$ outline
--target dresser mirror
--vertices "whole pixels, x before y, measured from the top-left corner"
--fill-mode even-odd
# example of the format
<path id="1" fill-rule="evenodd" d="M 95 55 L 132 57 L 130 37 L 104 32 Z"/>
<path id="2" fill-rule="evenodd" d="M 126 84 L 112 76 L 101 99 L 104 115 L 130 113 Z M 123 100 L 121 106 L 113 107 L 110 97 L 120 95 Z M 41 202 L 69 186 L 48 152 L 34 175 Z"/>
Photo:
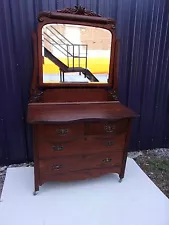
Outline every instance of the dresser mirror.
<path id="1" fill-rule="evenodd" d="M 113 63 L 114 40 L 115 38 L 113 20 L 110 20 L 107 24 L 99 17 L 94 17 L 89 21 L 83 21 L 83 17 L 79 17 L 75 20 L 68 16 L 58 15 L 59 14 L 51 16 L 48 14 L 41 16 L 41 22 L 38 29 L 39 57 L 39 64 L 40 84 L 43 86 L 70 86 L 85 85 L 83 86 L 107 85 L 111 83 L 113 74 Z"/>
<path id="2" fill-rule="evenodd" d="M 43 82 L 46 83 L 89 83 L 93 82 L 100 83 L 108 83 L 109 73 L 110 59 L 111 41 L 112 37 L 111 33 L 107 30 L 102 28 L 79 25 L 65 24 L 46 24 L 42 29 L 42 46 L 43 68 Z"/>

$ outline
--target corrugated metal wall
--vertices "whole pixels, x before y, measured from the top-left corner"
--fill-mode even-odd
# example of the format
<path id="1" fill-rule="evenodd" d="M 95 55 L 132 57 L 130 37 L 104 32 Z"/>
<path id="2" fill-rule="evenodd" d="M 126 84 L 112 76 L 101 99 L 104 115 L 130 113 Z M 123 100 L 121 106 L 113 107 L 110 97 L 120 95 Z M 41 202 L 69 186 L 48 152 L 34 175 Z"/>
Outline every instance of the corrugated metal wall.
<path id="1" fill-rule="evenodd" d="M 78 4 L 87 8 L 91 9 L 104 16 L 113 18 L 117 20 L 117 34 L 121 41 L 119 75 L 119 94 L 121 102 L 127 105 L 141 115 L 133 125 L 130 149 L 135 150 L 169 146 L 169 99 L 168 101 L 169 88 L 169 4 L 167 0 L 81 0 L 16 0 L 1 0 L 0 9 L 0 164 L 26 161 L 32 159 L 32 145 L 30 132 L 30 128 L 25 122 L 29 88 L 33 62 L 32 55 L 32 47 L 31 32 L 36 29 L 38 13 L 43 10 L 53 10 L 68 7 L 73 7 Z"/>

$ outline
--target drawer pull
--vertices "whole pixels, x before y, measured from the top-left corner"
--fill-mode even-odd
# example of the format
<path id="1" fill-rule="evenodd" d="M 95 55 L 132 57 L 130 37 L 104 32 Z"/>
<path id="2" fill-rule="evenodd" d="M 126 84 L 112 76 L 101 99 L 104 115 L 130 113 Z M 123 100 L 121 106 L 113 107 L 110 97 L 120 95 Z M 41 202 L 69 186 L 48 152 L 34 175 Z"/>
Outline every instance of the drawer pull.
<path id="1" fill-rule="evenodd" d="M 53 151 L 63 151 L 64 147 L 62 146 L 52 146 Z"/>
<path id="2" fill-rule="evenodd" d="M 105 144 L 106 147 L 109 147 L 115 144 L 114 143 L 113 141 L 107 141 Z"/>
<path id="3" fill-rule="evenodd" d="M 62 166 L 60 165 L 53 165 L 52 168 L 52 170 L 60 170 Z"/>
<path id="4" fill-rule="evenodd" d="M 108 133 L 113 132 L 115 130 L 115 126 L 106 125 L 105 127 L 104 125 L 104 130 Z"/>
<path id="5" fill-rule="evenodd" d="M 105 158 L 104 160 L 103 158 L 103 163 L 108 163 L 112 161 L 112 159 L 110 158 Z"/>
<path id="6" fill-rule="evenodd" d="M 68 133 L 68 129 L 61 129 L 56 132 L 58 134 L 67 134 Z"/>

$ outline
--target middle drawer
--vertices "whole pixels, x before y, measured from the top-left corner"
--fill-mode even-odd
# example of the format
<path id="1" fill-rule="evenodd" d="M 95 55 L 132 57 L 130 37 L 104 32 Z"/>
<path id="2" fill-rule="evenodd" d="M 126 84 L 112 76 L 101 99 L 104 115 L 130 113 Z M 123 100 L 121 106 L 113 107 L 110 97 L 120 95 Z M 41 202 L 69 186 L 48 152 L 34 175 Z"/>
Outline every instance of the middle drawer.
<path id="1" fill-rule="evenodd" d="M 100 152 L 111 151 L 116 151 L 123 150 L 125 145 L 125 140 L 126 136 L 125 134 L 113 137 L 91 137 L 89 136 L 76 139 L 69 141 L 59 141 L 61 142 L 50 140 L 39 140 L 38 145 L 39 158 L 48 158 L 64 156 L 75 154 L 87 154 Z"/>

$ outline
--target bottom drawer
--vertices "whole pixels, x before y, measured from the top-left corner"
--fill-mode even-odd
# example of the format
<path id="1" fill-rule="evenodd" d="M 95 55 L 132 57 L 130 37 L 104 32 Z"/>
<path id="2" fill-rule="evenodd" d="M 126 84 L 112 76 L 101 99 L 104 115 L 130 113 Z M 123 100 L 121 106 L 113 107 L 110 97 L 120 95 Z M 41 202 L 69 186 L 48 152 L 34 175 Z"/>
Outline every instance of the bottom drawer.
<path id="1" fill-rule="evenodd" d="M 123 153 L 124 152 L 121 151 L 117 152 L 106 152 L 98 154 L 82 155 L 76 155 L 68 157 L 62 157 L 49 160 L 40 160 L 39 163 L 40 168 L 40 172 L 44 174 L 48 174 L 55 173 L 55 174 L 66 173 L 70 171 L 75 171 L 87 169 L 102 168 L 113 167 L 120 166 L 122 162 Z"/>
<path id="2" fill-rule="evenodd" d="M 40 174 L 40 181 L 41 185 L 46 182 L 51 181 L 67 181 L 80 180 L 91 179 L 89 178 L 99 177 L 106 174 L 115 173 L 120 174 L 121 168 L 122 167 L 110 167 L 108 168 L 97 169 L 85 170 L 76 171 L 72 172 L 68 172 L 63 174 L 53 174 L 55 173 L 47 174 Z"/>

